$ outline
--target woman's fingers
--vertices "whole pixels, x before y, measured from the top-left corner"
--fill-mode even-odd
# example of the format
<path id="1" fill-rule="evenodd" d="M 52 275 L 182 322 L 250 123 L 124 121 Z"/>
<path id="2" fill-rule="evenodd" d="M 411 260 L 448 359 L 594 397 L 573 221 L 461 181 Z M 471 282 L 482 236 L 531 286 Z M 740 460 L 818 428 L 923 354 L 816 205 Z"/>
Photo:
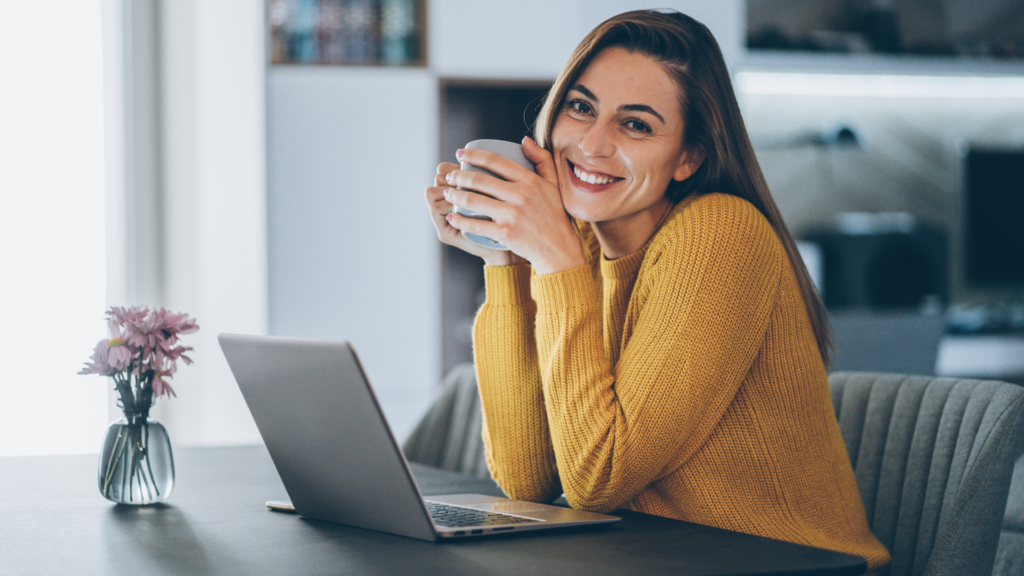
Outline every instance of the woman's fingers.
<path id="1" fill-rule="evenodd" d="M 446 184 L 445 176 L 449 173 L 460 168 L 460 165 L 448 162 L 442 162 L 437 169 L 437 173 L 435 177 L 434 186 L 445 186 Z"/>
<path id="2" fill-rule="evenodd" d="M 451 172 L 460 168 L 460 165 L 448 162 L 443 162 L 438 166 L 436 175 L 435 177 L 434 186 L 446 186 L 446 175 Z"/>
<path id="3" fill-rule="evenodd" d="M 467 210 L 494 218 L 504 209 L 505 203 L 485 195 L 467 190 L 461 190 L 453 188 L 445 188 L 442 192 L 443 198 L 450 204 Z"/>
<path id="4" fill-rule="evenodd" d="M 426 190 L 426 200 L 432 219 L 440 234 L 443 228 L 442 224 L 446 224 L 444 220 L 445 215 L 451 212 L 451 205 L 443 196 L 444 187 L 431 187 Z"/>
<path id="5" fill-rule="evenodd" d="M 444 191 L 447 187 L 431 187 L 426 190 L 426 198 L 430 213 L 432 222 L 435 227 L 438 237 L 442 242 L 462 249 L 472 254 L 481 256 L 489 250 L 467 240 L 457 228 L 450 225 L 446 217 L 450 215 L 452 206 L 444 197 Z"/>
<path id="6" fill-rule="evenodd" d="M 461 233 L 477 234 L 494 240 L 505 245 L 504 227 L 490 220 L 483 220 L 469 217 L 453 212 L 445 216 L 447 223 L 453 228 L 457 230 Z"/>
<path id="7" fill-rule="evenodd" d="M 463 149 L 460 157 L 461 161 L 489 171 L 496 175 L 501 179 L 509 181 L 521 181 L 534 173 L 516 162 L 496 153 L 479 149 Z"/>
<path id="8" fill-rule="evenodd" d="M 482 193 L 488 196 L 502 200 L 508 200 L 508 193 L 511 188 L 508 181 L 481 172 L 466 170 L 455 170 L 446 174 L 443 185 L 453 188 L 457 188 Z"/>
<path id="9" fill-rule="evenodd" d="M 430 207 L 432 212 L 438 209 L 440 204 L 448 204 L 444 197 L 444 191 L 447 187 L 439 186 L 426 188 L 426 193 L 425 195 L 428 206 Z M 450 205 L 448 205 L 448 209 L 450 210 Z M 439 207 L 443 209 L 444 205 Z"/>
<path id="10" fill-rule="evenodd" d="M 548 273 L 572 268 L 586 261 L 577 233 L 562 203 L 557 183 L 556 172 L 551 155 L 531 141 L 524 141 L 524 153 L 539 167 L 537 173 L 495 153 L 474 149 L 460 150 L 460 160 L 491 173 L 460 169 L 453 164 L 440 165 L 435 180 L 435 186 L 428 190 L 428 201 L 439 237 L 443 242 L 482 256 L 490 266 L 514 261 L 509 252 L 484 248 L 469 241 L 464 234 L 476 234 L 496 240 L 533 264 L 538 273 Z M 488 220 L 476 219 L 452 212 L 453 206 L 487 216 Z"/>
<path id="11" fill-rule="evenodd" d="M 557 176 L 552 155 L 549 151 L 541 147 L 533 140 L 529 136 L 525 136 L 522 142 L 524 155 L 532 162 L 536 165 L 536 173 L 549 182 L 557 185 Z"/>
<path id="12" fill-rule="evenodd" d="M 451 216 L 455 214 L 452 209 L 455 204 L 470 211 L 479 213 L 483 210 L 494 212 L 498 211 L 499 202 L 477 193 L 453 189 L 446 187 L 432 187 L 427 189 L 426 196 L 432 219 L 442 241 L 447 241 L 460 234 L 459 230 L 451 226 Z M 471 220 L 471 218 L 463 217 L 465 219 Z"/>
<path id="13" fill-rule="evenodd" d="M 509 251 L 497 250 L 479 245 L 467 238 L 460 230 L 449 223 L 449 219 L 462 216 L 452 214 L 452 205 L 445 197 L 445 190 L 452 190 L 445 180 L 445 175 L 460 166 L 452 163 L 443 163 L 438 168 L 438 172 L 435 178 L 436 185 L 426 189 L 425 197 L 430 213 L 432 222 L 435 227 L 439 240 L 446 244 L 460 249 L 468 253 L 483 258 L 487 265 L 496 266 L 525 262 L 522 258 Z M 462 192 L 466 194 L 474 194 L 470 192 Z"/>

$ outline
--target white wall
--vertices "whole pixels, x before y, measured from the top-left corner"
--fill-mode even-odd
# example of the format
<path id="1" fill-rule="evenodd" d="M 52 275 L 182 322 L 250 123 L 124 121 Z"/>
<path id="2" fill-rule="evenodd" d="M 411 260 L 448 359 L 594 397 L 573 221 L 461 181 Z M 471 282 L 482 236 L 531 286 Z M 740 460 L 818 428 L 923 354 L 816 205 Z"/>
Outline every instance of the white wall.
<path id="1" fill-rule="evenodd" d="M 179 398 L 158 403 L 157 417 L 166 423 L 174 445 L 255 443 L 261 440 L 215 339 L 219 332 L 266 334 L 267 316 L 265 109 L 265 31 L 263 3 L 246 0 L 176 0 L 161 3 L 161 90 L 162 204 L 164 228 L 163 305 L 198 318 L 200 332 L 183 337 L 184 344 L 195 346 L 193 366 L 181 366 L 172 383 Z"/>
<path id="2" fill-rule="evenodd" d="M 743 0 L 720 0 L 713 2 L 694 0 L 670 0 L 654 4 L 632 0 L 534 0 L 501 1 L 429 0 L 429 67 L 441 76 L 452 77 L 554 79 L 577 44 L 599 23 L 612 16 L 626 11 L 656 7 L 673 8 L 689 15 L 707 25 L 717 39 L 730 67 L 741 59 L 745 34 Z"/>
<path id="3" fill-rule="evenodd" d="M 399 440 L 410 431 L 440 379 L 440 344 L 439 247 L 422 198 L 436 166 L 437 126 L 437 85 L 431 72 L 424 70 L 295 66 L 272 68 L 268 80 L 270 329 L 276 335 L 350 340 L 357 351 Z"/>

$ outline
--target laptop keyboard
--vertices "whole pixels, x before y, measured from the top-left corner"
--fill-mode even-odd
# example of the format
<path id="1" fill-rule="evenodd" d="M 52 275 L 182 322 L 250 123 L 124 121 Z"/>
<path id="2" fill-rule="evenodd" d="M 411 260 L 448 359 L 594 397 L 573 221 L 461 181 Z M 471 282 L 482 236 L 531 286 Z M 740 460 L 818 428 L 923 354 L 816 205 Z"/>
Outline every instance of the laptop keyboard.
<path id="1" fill-rule="evenodd" d="M 542 522 L 540 520 L 485 511 L 478 510 L 429 501 L 425 501 L 426 506 L 435 524 L 446 527 L 486 526 Z"/>

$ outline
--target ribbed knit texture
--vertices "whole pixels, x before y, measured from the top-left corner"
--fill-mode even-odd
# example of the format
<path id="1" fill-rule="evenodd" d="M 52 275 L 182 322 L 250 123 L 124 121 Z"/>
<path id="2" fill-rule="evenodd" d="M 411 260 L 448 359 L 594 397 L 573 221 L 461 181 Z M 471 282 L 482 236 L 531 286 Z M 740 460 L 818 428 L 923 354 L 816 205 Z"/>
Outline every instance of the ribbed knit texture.
<path id="1" fill-rule="evenodd" d="M 497 483 L 513 498 L 549 502 L 563 492 L 574 508 L 605 512 L 623 508 L 859 555 L 873 570 L 889 562 L 889 554 L 870 531 L 831 402 L 826 373 L 792 266 L 770 223 L 749 203 L 731 195 L 711 194 L 689 199 L 677 205 L 655 236 L 638 252 L 614 261 L 604 259 L 591 229 L 581 226 L 591 264 L 555 274 L 535 275 L 528 265 L 485 268 L 487 299 L 475 321 L 474 350 L 484 416 L 484 437 L 488 465 Z"/>

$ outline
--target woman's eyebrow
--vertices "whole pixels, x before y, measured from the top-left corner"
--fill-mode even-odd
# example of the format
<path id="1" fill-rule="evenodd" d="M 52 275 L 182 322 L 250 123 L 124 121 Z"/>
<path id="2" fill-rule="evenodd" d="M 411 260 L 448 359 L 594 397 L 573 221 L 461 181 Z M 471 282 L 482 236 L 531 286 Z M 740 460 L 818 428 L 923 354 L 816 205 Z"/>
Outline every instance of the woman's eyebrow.
<path id="1" fill-rule="evenodd" d="M 577 91 L 581 93 L 588 98 L 592 99 L 596 104 L 600 100 L 587 88 L 584 85 L 577 83 L 570 88 L 570 91 Z"/>
<path id="2" fill-rule="evenodd" d="M 662 115 L 649 106 L 644 104 L 629 104 L 618 107 L 617 111 L 626 111 L 643 112 L 651 114 L 660 120 L 663 124 L 667 124 Z M 575 84 L 569 89 L 579 92 L 596 103 L 600 102 L 598 98 L 587 88 L 581 84 Z"/>
<path id="3" fill-rule="evenodd" d="M 666 124 L 664 118 L 650 106 L 643 104 L 631 104 L 618 107 L 618 111 L 627 111 L 646 112 L 658 118 L 662 124 Z"/>

